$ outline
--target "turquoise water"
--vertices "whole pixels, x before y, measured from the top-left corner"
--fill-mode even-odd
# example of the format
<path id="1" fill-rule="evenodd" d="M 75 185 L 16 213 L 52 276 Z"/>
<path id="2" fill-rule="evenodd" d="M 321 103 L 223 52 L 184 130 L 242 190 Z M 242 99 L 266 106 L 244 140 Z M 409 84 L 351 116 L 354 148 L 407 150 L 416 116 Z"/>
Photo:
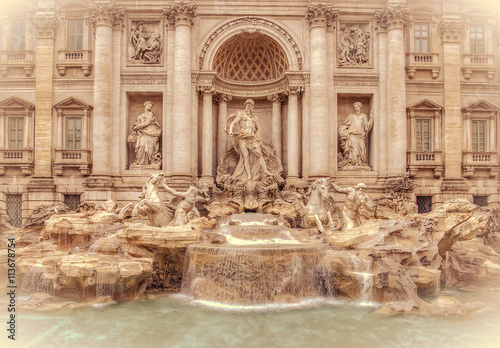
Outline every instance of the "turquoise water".
<path id="1" fill-rule="evenodd" d="M 327 347 L 482 347 L 500 347 L 500 307 L 497 294 L 484 297 L 475 296 L 474 300 L 480 300 L 495 306 L 493 310 L 459 316 L 449 316 L 423 317 L 410 314 L 387 317 L 374 314 L 374 308 L 334 299 L 328 300 L 323 299 L 311 300 L 304 307 L 283 309 L 279 306 L 248 310 L 228 310 L 224 308 L 214 308 L 180 295 L 162 295 L 153 300 L 139 300 L 101 307 L 84 307 L 71 310 L 38 311 L 22 310 L 18 313 L 18 340 L 13 344 L 5 341 L 6 335 L 2 334 L 0 341 L 2 347 L 131 347 Z M 463 302 L 468 302 L 469 294 L 462 295 Z"/>

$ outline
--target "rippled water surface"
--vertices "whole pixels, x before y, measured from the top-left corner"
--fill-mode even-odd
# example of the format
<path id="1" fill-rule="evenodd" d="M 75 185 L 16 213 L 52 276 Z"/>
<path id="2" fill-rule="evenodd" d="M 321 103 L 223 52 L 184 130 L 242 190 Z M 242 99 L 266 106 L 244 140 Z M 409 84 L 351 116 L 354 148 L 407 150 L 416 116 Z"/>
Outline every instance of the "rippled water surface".
<path id="1" fill-rule="evenodd" d="M 284 309 L 278 306 L 244 309 L 222 307 L 207 303 L 193 301 L 181 295 L 164 295 L 150 301 L 145 300 L 131 301 L 103 307 L 85 307 L 71 310 L 39 311 L 21 310 L 18 314 L 18 339 L 14 345 L 4 343 L 7 336 L 3 333 L 0 341 L 2 347 L 139 347 L 326 347 L 484 347 L 500 347 L 500 309 L 497 294 L 480 297 L 465 294 L 460 298 L 464 301 L 478 300 L 495 305 L 494 309 L 483 313 L 474 313 L 462 316 L 449 316 L 423 317 L 414 315 L 380 316 L 373 313 L 374 307 L 359 306 L 345 301 L 319 299 L 310 301 L 302 307 L 294 306 Z"/>

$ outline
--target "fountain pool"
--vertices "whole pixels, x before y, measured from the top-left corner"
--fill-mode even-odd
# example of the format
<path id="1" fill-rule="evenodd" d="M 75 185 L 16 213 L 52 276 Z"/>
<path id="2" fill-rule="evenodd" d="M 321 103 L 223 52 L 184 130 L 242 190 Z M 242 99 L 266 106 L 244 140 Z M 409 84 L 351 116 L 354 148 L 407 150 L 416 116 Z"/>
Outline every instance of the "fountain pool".
<path id="1" fill-rule="evenodd" d="M 153 300 L 137 300 L 104 307 L 84 307 L 71 310 L 59 310 L 47 312 L 22 310 L 18 313 L 19 323 L 18 339 L 15 343 L 15 347 L 69 347 L 73 348 L 82 347 L 218 347 L 386 347 L 472 347 L 491 348 L 500 346 L 500 299 L 497 294 L 450 293 L 464 302 L 480 300 L 496 307 L 489 311 L 458 316 L 440 316 L 426 317 L 410 314 L 391 316 L 381 316 L 373 313 L 376 308 L 359 306 L 354 302 L 341 301 L 335 298 L 320 298 L 303 302 L 301 309 L 290 305 L 271 305 L 261 308 L 220 306 L 215 308 L 183 295 L 162 295 Z"/>

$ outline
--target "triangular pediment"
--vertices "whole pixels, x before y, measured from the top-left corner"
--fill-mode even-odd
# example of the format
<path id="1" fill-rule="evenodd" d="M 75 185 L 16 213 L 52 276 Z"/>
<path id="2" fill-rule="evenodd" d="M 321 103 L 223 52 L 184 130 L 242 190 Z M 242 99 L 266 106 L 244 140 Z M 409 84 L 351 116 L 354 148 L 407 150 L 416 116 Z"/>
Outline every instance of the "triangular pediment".
<path id="1" fill-rule="evenodd" d="M 485 101 L 480 101 L 462 109 L 462 111 L 469 112 L 486 112 L 484 111 L 493 112 L 497 112 L 498 108 L 491 104 Z"/>
<path id="2" fill-rule="evenodd" d="M 34 108 L 34 105 L 22 99 L 15 97 L 11 97 L 1 102 L 0 103 L 0 108 Z"/>
<path id="3" fill-rule="evenodd" d="M 70 97 L 54 105 L 54 108 L 59 109 L 70 109 L 68 108 L 75 109 L 90 109 L 93 107 L 88 104 L 78 99 L 73 97 Z"/>
<path id="4" fill-rule="evenodd" d="M 416 104 L 408 108 L 408 109 L 413 110 L 417 109 L 420 110 L 424 109 L 425 110 L 442 110 L 442 107 L 439 105 L 427 99 L 424 99 Z"/>

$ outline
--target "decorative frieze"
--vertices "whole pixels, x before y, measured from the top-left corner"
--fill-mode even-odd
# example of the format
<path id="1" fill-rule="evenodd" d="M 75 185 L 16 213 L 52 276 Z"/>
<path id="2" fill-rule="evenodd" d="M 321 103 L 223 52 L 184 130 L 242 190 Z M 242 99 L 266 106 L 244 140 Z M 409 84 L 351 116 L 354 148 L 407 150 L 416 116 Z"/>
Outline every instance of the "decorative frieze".
<path id="1" fill-rule="evenodd" d="M 167 74 L 121 74 L 121 84 L 124 85 L 163 85 L 167 84 Z"/>
<path id="2" fill-rule="evenodd" d="M 456 22 L 448 22 L 445 21 L 441 22 L 440 27 L 442 35 L 442 41 L 445 42 L 449 42 L 460 43 L 460 41 L 461 35 L 464 29 L 465 25 L 464 23 Z"/>
<path id="3" fill-rule="evenodd" d="M 315 6 L 308 6 L 305 18 L 311 27 L 312 28 L 316 26 L 328 27 L 332 26 L 338 16 L 338 11 L 333 10 L 331 7 L 319 4 Z"/>
<path id="4" fill-rule="evenodd" d="M 116 8 L 113 3 L 105 3 L 96 1 L 89 4 L 91 11 L 90 15 L 90 19 L 94 26 L 104 25 L 113 27 L 115 23 L 120 22 L 123 18 L 125 14 L 125 10 Z"/>
<path id="5" fill-rule="evenodd" d="M 339 67 L 358 67 L 363 68 L 372 66 L 371 40 L 370 23 L 342 23 L 339 25 L 338 36 L 337 63 Z"/>
<path id="6" fill-rule="evenodd" d="M 128 44 L 127 51 L 128 49 L 127 64 L 131 66 L 160 65 L 161 66 L 163 62 L 162 54 L 163 50 L 163 19 L 150 20 L 141 18 L 134 19 L 128 21 Z"/>
<path id="7" fill-rule="evenodd" d="M 381 28 L 386 30 L 397 29 L 403 29 L 407 24 L 409 20 L 410 10 L 408 7 L 400 6 L 391 6 L 382 11 L 378 11 L 375 13 L 375 17 Z"/>
<path id="8" fill-rule="evenodd" d="M 167 20 L 171 26 L 181 25 L 185 25 L 192 26 L 194 23 L 193 19 L 197 15 L 195 14 L 196 6 L 191 4 L 185 4 L 182 2 L 176 4 L 172 4 L 166 9 L 164 9 L 164 14 Z"/>
<path id="9" fill-rule="evenodd" d="M 342 75 L 334 75 L 334 85 L 337 86 L 379 86 L 379 76 L 364 76 Z"/>

